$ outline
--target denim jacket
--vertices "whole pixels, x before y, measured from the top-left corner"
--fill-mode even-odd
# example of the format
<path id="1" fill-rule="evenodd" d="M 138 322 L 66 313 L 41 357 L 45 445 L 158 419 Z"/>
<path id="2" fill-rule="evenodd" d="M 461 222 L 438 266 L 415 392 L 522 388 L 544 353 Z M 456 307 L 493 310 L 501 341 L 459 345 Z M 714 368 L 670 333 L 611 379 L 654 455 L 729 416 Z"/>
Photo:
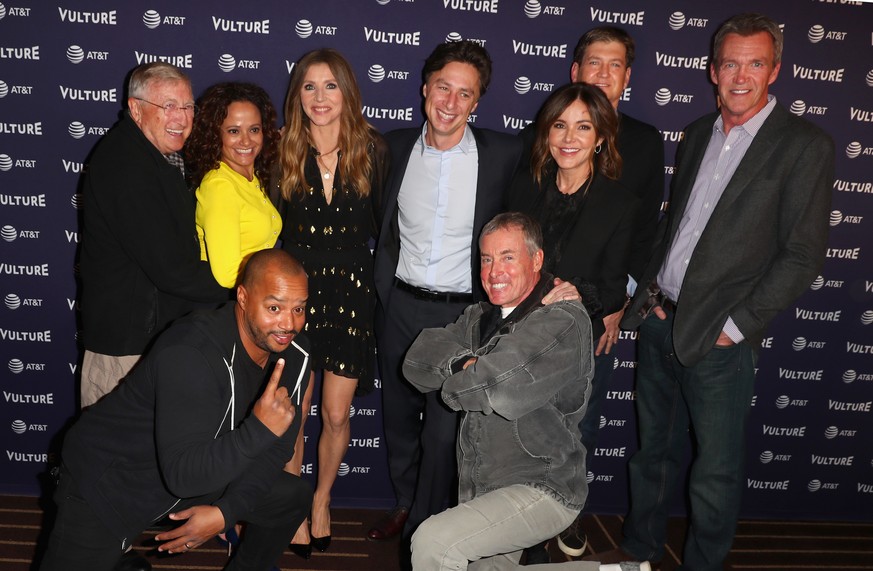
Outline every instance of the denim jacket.
<path id="1" fill-rule="evenodd" d="M 527 485 L 544 491 L 569 508 L 582 509 L 587 495 L 585 450 L 580 441 L 579 424 L 586 410 L 593 370 L 593 352 L 590 320 L 580 301 L 558 302 L 544 307 L 540 301 L 551 288 L 552 276 L 544 274 L 531 294 L 505 319 L 500 318 L 500 308 L 483 302 L 469 306 L 456 322 L 445 327 L 423 330 L 406 354 L 403 373 L 422 393 L 440 389 L 442 398 L 451 409 L 464 411 L 458 438 L 459 500 L 463 502 L 497 489 L 517 484 Z M 465 369 L 461 368 L 473 356 L 477 361 Z"/>

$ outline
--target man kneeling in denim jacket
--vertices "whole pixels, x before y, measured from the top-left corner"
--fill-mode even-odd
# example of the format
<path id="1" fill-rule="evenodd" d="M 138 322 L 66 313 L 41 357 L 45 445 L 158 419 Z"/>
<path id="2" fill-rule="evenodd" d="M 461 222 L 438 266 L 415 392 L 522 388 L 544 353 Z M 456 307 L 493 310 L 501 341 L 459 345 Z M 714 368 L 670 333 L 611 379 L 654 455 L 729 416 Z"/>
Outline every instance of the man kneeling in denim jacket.
<path id="1" fill-rule="evenodd" d="M 484 226 L 480 240 L 482 282 L 490 302 L 471 305 L 456 322 L 443 328 L 424 329 L 409 350 L 403 368 L 404 375 L 422 392 L 440 390 L 443 401 L 452 409 L 465 411 L 460 427 L 458 447 L 460 505 L 428 518 L 418 529 L 412 539 L 412 562 L 415 570 L 468 569 L 516 569 L 523 549 L 554 536 L 575 520 L 587 497 L 585 450 L 581 444 L 578 424 L 585 412 L 593 369 L 591 323 L 579 298 L 544 305 L 540 302 L 553 286 L 553 277 L 541 272 L 543 256 L 541 232 L 536 222 L 522 213 L 500 214 Z M 599 569 L 599 563 L 569 562 L 549 569 L 568 568 L 593 571 Z"/>

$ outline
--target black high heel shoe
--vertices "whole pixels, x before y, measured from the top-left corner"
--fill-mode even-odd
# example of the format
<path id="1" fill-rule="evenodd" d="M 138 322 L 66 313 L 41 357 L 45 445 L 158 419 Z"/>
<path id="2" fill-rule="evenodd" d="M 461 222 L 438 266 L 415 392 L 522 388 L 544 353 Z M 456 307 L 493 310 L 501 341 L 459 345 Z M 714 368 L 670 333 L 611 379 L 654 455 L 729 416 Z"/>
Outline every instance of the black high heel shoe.
<path id="1" fill-rule="evenodd" d="M 312 548 L 312 544 L 298 544 L 290 543 L 288 547 L 290 551 L 305 560 L 309 560 L 311 558 Z"/>
<path id="2" fill-rule="evenodd" d="M 321 552 L 325 552 L 329 547 L 331 543 L 331 535 L 321 537 L 316 537 L 312 536 L 310 545 L 316 549 Z"/>

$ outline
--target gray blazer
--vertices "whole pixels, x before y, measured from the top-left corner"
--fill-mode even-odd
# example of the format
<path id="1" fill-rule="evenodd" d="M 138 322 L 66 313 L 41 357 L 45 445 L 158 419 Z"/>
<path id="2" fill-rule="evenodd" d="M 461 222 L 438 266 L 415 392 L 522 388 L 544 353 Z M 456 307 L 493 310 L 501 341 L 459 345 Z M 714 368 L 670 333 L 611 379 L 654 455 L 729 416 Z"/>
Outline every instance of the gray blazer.
<path id="1" fill-rule="evenodd" d="M 694 365 L 712 349 L 729 315 L 749 342 L 757 350 L 771 319 L 800 296 L 819 272 L 825 258 L 832 184 L 834 179 L 834 147 L 832 139 L 821 129 L 791 114 L 778 104 L 762 126 L 721 197 L 692 255 L 681 290 L 674 319 L 673 338 L 677 359 L 686 366 Z M 669 212 L 660 229 L 660 238 L 633 301 L 622 322 L 622 327 L 633 328 L 642 323 L 638 311 L 646 299 L 646 286 L 656 277 L 679 227 L 717 114 L 706 115 L 690 125 L 677 154 L 677 171 L 673 178 Z"/>

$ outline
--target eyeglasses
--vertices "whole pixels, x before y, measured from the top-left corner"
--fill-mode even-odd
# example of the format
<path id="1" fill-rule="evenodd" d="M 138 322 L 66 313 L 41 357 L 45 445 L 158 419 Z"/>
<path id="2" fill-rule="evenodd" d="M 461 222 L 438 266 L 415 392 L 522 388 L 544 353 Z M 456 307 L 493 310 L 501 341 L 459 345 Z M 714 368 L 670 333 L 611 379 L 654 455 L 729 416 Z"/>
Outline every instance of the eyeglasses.
<path id="1" fill-rule="evenodd" d="M 174 102 L 168 102 L 162 105 L 140 98 L 135 97 L 133 98 L 160 108 L 168 115 L 173 114 L 179 111 L 183 111 L 184 113 L 194 115 L 198 110 L 197 106 L 193 104 L 189 104 L 181 106 Z"/>

